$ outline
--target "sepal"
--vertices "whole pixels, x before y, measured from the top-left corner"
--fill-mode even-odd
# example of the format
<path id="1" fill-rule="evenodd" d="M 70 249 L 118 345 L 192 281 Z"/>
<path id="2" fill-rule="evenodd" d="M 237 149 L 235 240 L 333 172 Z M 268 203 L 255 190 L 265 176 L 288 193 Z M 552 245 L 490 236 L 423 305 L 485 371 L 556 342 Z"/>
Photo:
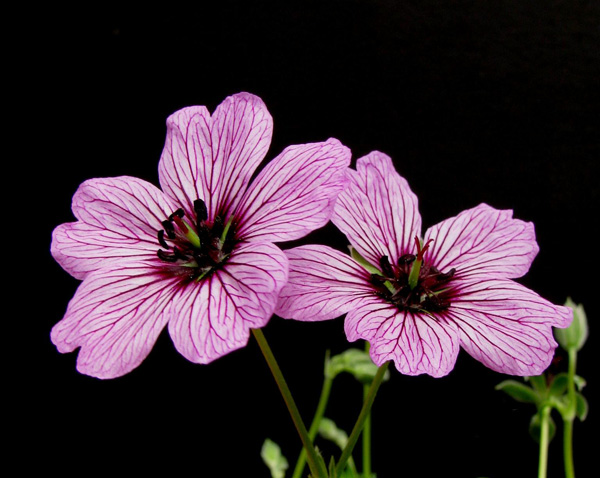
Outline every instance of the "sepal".
<path id="1" fill-rule="evenodd" d="M 531 387 L 523 383 L 513 380 L 506 380 L 495 386 L 496 390 L 501 390 L 517 401 L 525 403 L 539 403 L 540 398 L 537 392 Z"/>
<path id="2" fill-rule="evenodd" d="M 540 442 L 541 428 L 541 410 L 534 415 L 533 415 L 529 425 L 529 432 L 532 438 L 538 443 Z M 548 437 L 549 442 L 552 440 L 556 432 L 556 425 L 554 421 L 549 414 L 548 419 L 549 430 Z"/>
<path id="3" fill-rule="evenodd" d="M 580 419 L 578 420 L 584 421 L 587 417 L 589 406 L 587 401 L 585 397 L 580 393 L 576 392 L 575 396 L 576 400 L 576 416 Z"/>
<path id="4" fill-rule="evenodd" d="M 377 365 L 374 364 L 369 354 L 361 349 L 351 348 L 331 358 L 326 359 L 325 370 L 325 376 L 331 379 L 343 372 L 347 372 L 351 374 L 360 382 L 364 384 L 370 384 L 374 379 L 378 369 Z M 384 381 L 389 379 L 389 371 L 385 372 Z"/>

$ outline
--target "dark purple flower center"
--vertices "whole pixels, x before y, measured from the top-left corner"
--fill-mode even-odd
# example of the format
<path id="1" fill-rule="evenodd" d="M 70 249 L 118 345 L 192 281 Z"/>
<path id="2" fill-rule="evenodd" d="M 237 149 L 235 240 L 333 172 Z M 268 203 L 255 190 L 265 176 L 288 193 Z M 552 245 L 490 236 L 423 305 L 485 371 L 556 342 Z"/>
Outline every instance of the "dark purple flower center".
<path id="1" fill-rule="evenodd" d="M 423 247 L 417 239 L 417 255 L 411 254 L 406 254 L 399 258 L 397 265 L 392 265 L 386 255 L 380 259 L 381 274 L 372 274 L 371 281 L 376 288 L 380 296 L 403 311 L 434 313 L 448 309 L 453 293 L 450 284 L 455 272 L 454 267 L 445 273 L 440 271 L 435 267 L 425 262 L 423 256 L 430 243 L 426 243 Z"/>
<path id="2" fill-rule="evenodd" d="M 212 224 L 208 224 L 206 206 L 203 200 L 197 198 L 194 202 L 194 215 L 190 217 L 186 215 L 183 209 L 178 209 L 162 222 L 163 229 L 157 232 L 158 242 L 162 248 L 157 251 L 158 257 L 168 266 L 166 269 L 176 275 L 189 280 L 199 280 L 209 275 L 225 261 L 235 246 L 235 224 L 230 221 L 226 225 L 221 217 L 217 216 Z"/>

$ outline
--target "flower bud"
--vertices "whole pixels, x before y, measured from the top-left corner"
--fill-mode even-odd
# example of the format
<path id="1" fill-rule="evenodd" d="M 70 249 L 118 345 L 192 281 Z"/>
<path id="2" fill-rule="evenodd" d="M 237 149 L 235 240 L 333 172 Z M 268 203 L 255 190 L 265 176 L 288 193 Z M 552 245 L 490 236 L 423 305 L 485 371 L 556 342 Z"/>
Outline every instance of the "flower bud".
<path id="1" fill-rule="evenodd" d="M 564 329 L 555 329 L 555 337 L 559 344 L 566 350 L 574 349 L 575 351 L 579 351 L 583 346 L 587 339 L 588 335 L 588 327 L 586 314 L 582 304 L 575 304 L 569 296 L 564 304 L 573 310 L 573 320 L 570 326 Z"/>

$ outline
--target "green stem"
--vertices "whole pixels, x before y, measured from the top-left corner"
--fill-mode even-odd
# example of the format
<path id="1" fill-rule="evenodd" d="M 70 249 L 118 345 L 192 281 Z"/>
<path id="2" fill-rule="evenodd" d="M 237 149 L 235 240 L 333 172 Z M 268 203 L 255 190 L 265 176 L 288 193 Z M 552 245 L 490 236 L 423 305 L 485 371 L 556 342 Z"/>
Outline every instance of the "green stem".
<path id="1" fill-rule="evenodd" d="M 564 460 L 565 474 L 566 478 L 575 478 L 574 466 L 573 459 L 572 440 L 573 434 L 573 420 L 564 421 L 563 432 L 563 442 Z"/>
<path id="2" fill-rule="evenodd" d="M 365 421 L 363 430 L 362 435 L 362 469 L 364 478 L 371 478 L 371 442 L 372 430 L 371 426 L 372 422 L 371 417 L 371 413 L 369 413 Z M 369 391 L 369 386 L 364 384 L 363 389 L 363 397 L 365 401 Z"/>
<path id="3" fill-rule="evenodd" d="M 327 405 L 333 381 L 333 378 L 329 377 L 326 374 L 323 384 L 317 408 L 308 433 L 311 442 L 313 442 L 318 432 L 319 426 Z M 307 455 L 305 448 L 302 448 L 293 473 L 292 478 L 301 478 L 306 462 Z"/>
<path id="4" fill-rule="evenodd" d="M 363 478 L 370 478 L 372 473 L 371 458 L 371 450 L 372 424 L 371 413 L 369 413 L 365 421 L 365 422 L 362 434 L 362 464 Z M 363 401 L 366 401 L 369 390 L 369 386 L 365 384 L 363 387 Z M 370 349 L 370 343 L 365 340 L 365 351 L 368 353 Z"/>
<path id="5" fill-rule="evenodd" d="M 574 379 L 576 367 L 577 352 L 574 347 L 568 350 L 569 357 L 568 372 L 568 387 L 569 409 L 567 413 L 563 418 L 564 425 L 563 430 L 563 450 L 565 473 L 566 478 L 575 478 L 573 455 L 573 425 L 576 412 L 576 400 Z"/>
<path id="6" fill-rule="evenodd" d="M 307 454 L 308 463 L 312 474 L 317 478 L 327 478 L 328 474 L 324 463 L 317 454 L 303 422 L 290 390 L 281 371 L 269 345 L 260 329 L 252 329 L 253 334 L 264 356 L 282 395 L 287 407 Z"/>
<path id="7" fill-rule="evenodd" d="M 369 415 L 378 390 L 382 382 L 390 362 L 387 362 L 380 366 L 371 385 L 356 423 L 349 437 L 348 442 L 342 453 L 341 457 L 336 466 L 336 474 L 340 476 L 349 459 L 362 431 L 366 420 Z"/>
<path id="8" fill-rule="evenodd" d="M 549 423 L 551 408 L 550 406 L 544 406 L 540 412 L 541 429 L 540 433 L 539 454 L 538 478 L 546 478 L 547 474 L 548 451 L 549 443 Z"/>

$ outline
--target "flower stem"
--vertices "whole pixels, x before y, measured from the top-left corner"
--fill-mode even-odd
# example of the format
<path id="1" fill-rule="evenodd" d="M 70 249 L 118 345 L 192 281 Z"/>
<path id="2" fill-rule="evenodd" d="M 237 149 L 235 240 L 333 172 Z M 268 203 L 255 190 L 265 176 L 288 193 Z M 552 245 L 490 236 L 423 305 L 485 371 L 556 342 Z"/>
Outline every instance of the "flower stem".
<path id="1" fill-rule="evenodd" d="M 548 451 L 549 443 L 549 423 L 551 408 L 550 406 L 544 406 L 540 412 L 541 429 L 540 433 L 539 454 L 538 478 L 546 478 L 547 474 Z"/>
<path id="2" fill-rule="evenodd" d="M 573 426 L 576 413 L 576 400 L 574 379 L 576 367 L 577 352 L 575 348 L 570 348 L 568 351 L 569 358 L 568 371 L 568 386 L 569 410 L 563 418 L 563 450 L 565 473 L 566 478 L 575 478 L 573 455 Z"/>
<path id="3" fill-rule="evenodd" d="M 349 459 L 361 433 L 368 417 L 378 390 L 382 382 L 390 362 L 387 362 L 380 366 L 371 384 L 362 408 L 356 423 L 349 437 L 348 441 L 336 466 L 336 475 L 340 476 Z"/>
<path id="4" fill-rule="evenodd" d="M 307 457 L 310 469 L 315 478 L 327 478 L 328 474 L 324 462 L 317 454 L 303 422 L 290 390 L 281 371 L 269 345 L 268 344 L 264 335 L 260 329 L 252 329 L 253 334 L 265 358 L 273 376 L 278 386 L 304 447 L 307 453 Z"/>
<path id="5" fill-rule="evenodd" d="M 366 418 L 362 434 L 362 466 L 363 478 L 371 478 L 371 474 L 372 470 L 371 465 L 371 450 L 372 422 L 370 411 Z M 365 384 L 363 387 L 363 401 L 366 401 L 369 390 L 369 386 Z M 365 350 L 368 354 L 370 347 L 369 342 L 365 340 Z"/>
<path id="6" fill-rule="evenodd" d="M 362 470 L 364 478 L 371 478 L 371 426 L 372 422 L 371 417 L 371 412 L 366 417 L 362 434 Z M 363 395 L 365 401 L 368 394 L 369 389 L 369 385 L 363 385 Z"/>
<path id="7" fill-rule="evenodd" d="M 319 426 L 327 405 L 333 381 L 333 378 L 325 375 L 324 381 L 322 387 L 321 393 L 316 411 L 311 424 L 308 434 L 311 442 L 313 442 L 318 432 Z M 307 455 L 305 448 L 302 448 L 293 473 L 292 478 L 301 478 L 306 462 Z"/>

